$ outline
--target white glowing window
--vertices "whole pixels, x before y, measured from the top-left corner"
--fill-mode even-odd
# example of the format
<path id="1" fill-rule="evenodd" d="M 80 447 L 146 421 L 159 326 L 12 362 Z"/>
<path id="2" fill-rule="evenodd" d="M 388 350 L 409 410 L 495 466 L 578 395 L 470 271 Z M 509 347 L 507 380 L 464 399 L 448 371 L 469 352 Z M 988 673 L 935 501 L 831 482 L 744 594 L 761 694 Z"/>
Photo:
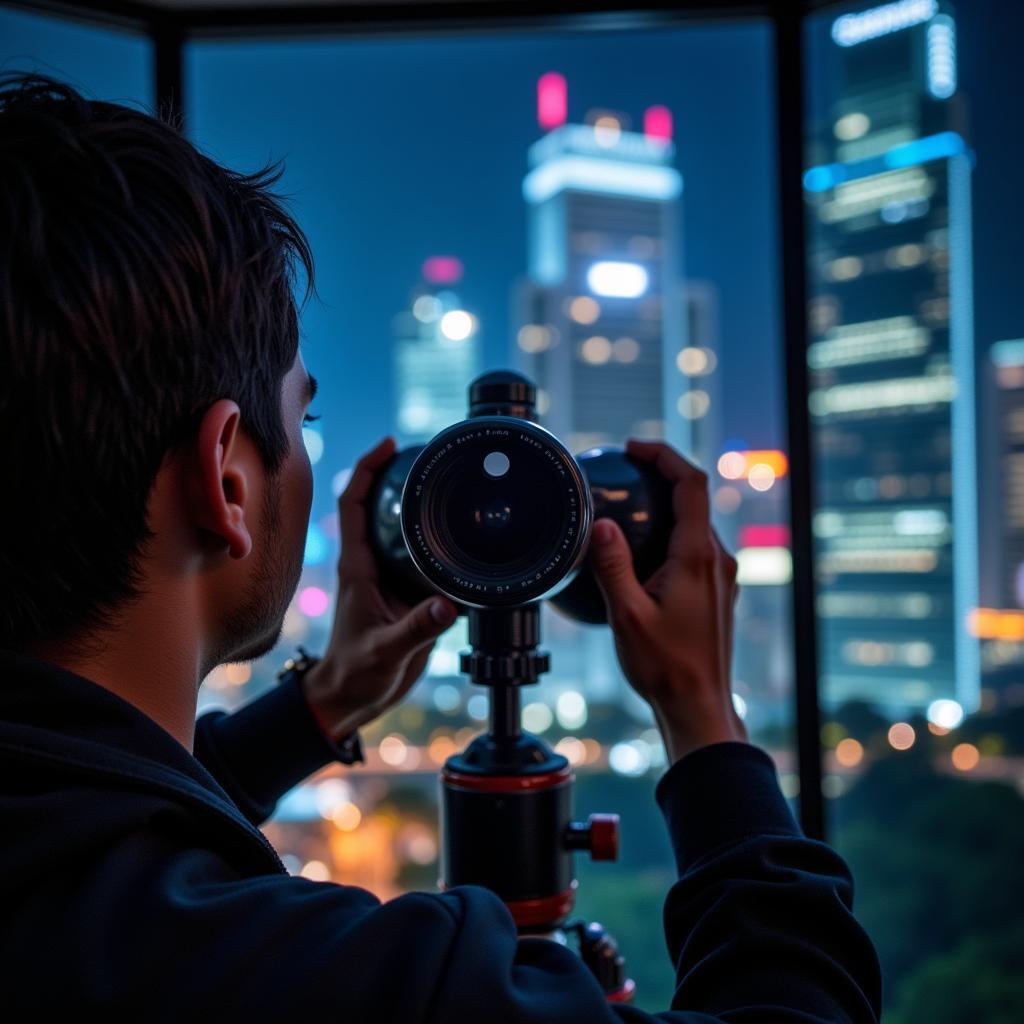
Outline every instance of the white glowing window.
<path id="1" fill-rule="evenodd" d="M 639 264 L 619 261 L 599 261 L 592 265 L 587 274 L 587 282 L 590 289 L 594 294 L 606 297 L 621 298 L 636 298 L 644 294 L 647 290 L 649 282 L 648 274 L 645 268 Z"/>

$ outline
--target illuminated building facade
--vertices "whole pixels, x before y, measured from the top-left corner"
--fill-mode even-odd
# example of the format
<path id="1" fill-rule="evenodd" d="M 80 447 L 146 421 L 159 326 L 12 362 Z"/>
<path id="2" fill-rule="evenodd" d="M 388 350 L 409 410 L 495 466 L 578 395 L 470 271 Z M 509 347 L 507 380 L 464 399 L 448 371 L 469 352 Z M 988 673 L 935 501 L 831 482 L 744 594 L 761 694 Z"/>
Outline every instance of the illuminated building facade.
<path id="1" fill-rule="evenodd" d="M 426 260 L 422 269 L 422 281 L 413 294 L 410 308 L 394 317 L 393 364 L 397 435 L 400 444 L 426 442 L 442 429 L 466 417 L 468 385 L 481 371 L 479 328 L 476 318 L 464 308 L 453 288 L 462 278 L 462 263 L 454 257 L 436 256 Z"/>
<path id="2" fill-rule="evenodd" d="M 982 600 L 986 607 L 980 608 L 971 621 L 973 631 L 981 641 L 983 676 L 985 684 L 998 694 L 1014 687 L 1021 688 L 1024 677 L 1024 339 L 998 341 L 990 349 L 990 364 L 988 368 L 986 413 L 989 427 L 986 448 L 994 457 L 985 460 L 985 505 L 988 509 L 985 524 L 983 551 L 985 566 Z"/>
<path id="3" fill-rule="evenodd" d="M 531 148 L 523 192 L 529 211 L 528 284 L 524 291 L 523 325 L 517 333 L 523 368 L 538 384 L 543 422 L 577 452 L 601 443 L 621 444 L 631 434 L 668 439 L 687 449 L 685 421 L 677 406 L 687 387 L 673 365 L 686 335 L 679 258 L 678 220 L 682 178 L 673 165 L 671 113 L 661 106 L 647 109 L 643 133 L 628 131 L 620 114 L 592 113 L 587 124 L 568 124 L 564 78 L 551 72 L 539 81 L 537 116 L 546 133 Z"/>
<path id="4" fill-rule="evenodd" d="M 994 402 L 997 420 L 999 483 L 998 507 L 1000 518 L 999 573 L 999 592 L 997 600 L 1004 609 L 1024 608 L 1024 339 L 997 342 L 990 351 L 995 380 Z"/>
<path id="5" fill-rule="evenodd" d="M 787 726 L 791 720 L 793 663 L 789 629 L 791 596 L 792 565 L 788 510 L 788 458 L 779 450 L 730 450 L 722 453 L 712 468 L 716 486 L 711 490 L 717 530 L 725 546 L 734 553 L 738 563 L 737 578 L 741 588 L 734 619 L 733 688 L 737 703 L 752 732 Z M 777 745 L 787 745 L 775 734 L 771 740 Z"/>
<path id="6" fill-rule="evenodd" d="M 862 698 L 894 712 L 927 708 L 936 700 L 956 700 L 968 713 L 979 705 L 979 650 L 966 625 L 977 602 L 977 499 L 971 281 L 970 154 L 958 127 L 955 23 L 949 11 L 935 0 L 904 0 L 838 18 L 831 28 L 839 85 L 828 128 L 814 142 L 816 164 L 804 175 L 809 214 L 810 321 L 810 410 L 815 430 L 817 509 L 815 516 L 823 697 L 827 706 Z"/>
<path id="7" fill-rule="evenodd" d="M 676 378 L 682 389 L 675 400 L 677 412 L 689 423 L 689 456 L 707 472 L 711 471 L 722 451 L 723 438 L 722 433 L 721 373 L 719 369 L 720 346 L 719 323 L 719 292 L 713 282 L 688 278 L 683 285 L 686 347 L 676 354 Z"/>

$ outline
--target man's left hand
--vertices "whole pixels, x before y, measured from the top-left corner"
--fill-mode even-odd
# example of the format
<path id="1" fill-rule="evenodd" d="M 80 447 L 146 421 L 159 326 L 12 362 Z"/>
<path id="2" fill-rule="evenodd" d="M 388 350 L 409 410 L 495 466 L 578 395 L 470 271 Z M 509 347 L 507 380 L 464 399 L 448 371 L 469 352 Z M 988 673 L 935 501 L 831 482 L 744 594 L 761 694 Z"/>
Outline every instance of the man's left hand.
<path id="1" fill-rule="evenodd" d="M 304 676 L 305 694 L 323 730 L 338 740 L 375 718 L 402 699 L 423 672 L 437 637 L 455 622 L 458 607 L 445 597 L 433 596 L 412 607 L 381 590 L 377 565 L 367 537 L 367 500 L 376 473 L 395 452 L 394 438 L 387 437 L 359 460 L 339 501 L 341 552 L 338 568 L 338 593 L 331 638 L 322 659 Z"/>

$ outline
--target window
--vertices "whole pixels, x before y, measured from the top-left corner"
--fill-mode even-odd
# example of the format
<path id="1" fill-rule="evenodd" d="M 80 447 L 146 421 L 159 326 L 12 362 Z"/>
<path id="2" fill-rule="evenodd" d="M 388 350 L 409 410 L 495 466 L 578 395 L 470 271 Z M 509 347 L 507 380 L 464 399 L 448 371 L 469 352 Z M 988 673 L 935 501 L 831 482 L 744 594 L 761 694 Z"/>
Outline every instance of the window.
<path id="1" fill-rule="evenodd" d="M 1013 241 L 1021 226 L 1015 171 L 1020 146 L 1005 137 L 1002 96 L 1021 94 L 1020 68 L 996 66 L 987 55 L 1024 29 L 1021 13 L 988 3 L 957 6 L 931 2 L 842 8 L 809 20 L 808 226 L 810 410 L 814 432 L 817 503 L 814 516 L 826 796 L 831 797 L 831 837 L 849 860 L 858 884 L 858 914 L 879 946 L 893 1021 L 995 1020 L 1001 1003 L 1024 994 L 1010 957 L 1024 933 L 1018 864 L 1024 843 L 1021 797 L 1023 612 L 1019 497 L 1024 320 L 1014 300 L 1021 259 Z"/>
<path id="2" fill-rule="evenodd" d="M 727 543 L 740 550 L 743 586 L 736 660 L 738 700 L 753 734 L 776 754 L 787 787 L 795 789 L 788 582 L 790 567 L 780 376 L 770 32 L 766 24 L 745 25 L 625 32 L 429 36 L 406 40 L 196 41 L 187 48 L 187 120 L 193 139 L 218 160 L 249 171 L 270 158 L 286 158 L 285 190 L 312 237 L 322 299 L 303 313 L 304 357 L 322 385 L 311 443 L 318 483 L 304 574 L 280 650 L 254 667 L 226 666 L 207 681 L 203 702 L 230 703 L 266 684 L 293 642 L 320 649 L 330 617 L 337 532 L 335 497 L 355 459 L 390 432 L 403 444 L 421 443 L 466 414 L 466 386 L 478 372 L 512 366 L 537 381 L 544 420 L 577 453 L 597 443 L 622 443 L 628 433 L 669 438 L 709 469 L 717 522 Z M 672 980 L 658 921 L 674 868 L 652 790 L 665 762 L 650 712 L 621 679 L 608 629 L 577 624 L 546 608 L 541 631 L 553 670 L 523 694 L 523 723 L 577 763 L 577 813 L 620 812 L 624 850 L 618 867 L 578 861 L 580 914 L 601 920 L 619 940 L 646 1007 L 667 1006 Z M 329 770 L 286 800 L 268 830 L 295 871 L 362 884 L 383 895 L 437 884 L 436 774 L 444 759 L 483 729 L 487 698 L 458 675 L 458 651 L 468 646 L 463 620 L 438 644 L 427 673 L 405 704 L 366 731 L 370 765 L 354 771 Z"/>

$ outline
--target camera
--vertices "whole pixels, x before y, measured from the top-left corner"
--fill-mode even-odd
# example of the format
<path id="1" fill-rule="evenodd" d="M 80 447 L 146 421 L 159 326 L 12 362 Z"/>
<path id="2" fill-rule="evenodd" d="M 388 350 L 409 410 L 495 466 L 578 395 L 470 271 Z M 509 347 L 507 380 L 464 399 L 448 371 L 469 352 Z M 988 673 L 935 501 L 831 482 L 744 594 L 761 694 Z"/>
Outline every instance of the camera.
<path id="1" fill-rule="evenodd" d="M 575 933 L 581 954 L 611 1001 L 629 1001 L 634 988 L 613 938 L 600 925 L 570 918 L 575 899 L 574 855 L 588 851 L 593 860 L 615 860 L 618 843 L 618 815 L 592 814 L 586 822 L 573 821 L 572 798 L 574 775 L 567 759 L 521 727 L 520 691 L 550 669 L 550 655 L 540 649 L 540 603 L 545 600 L 570 618 L 597 625 L 607 621 L 603 597 L 586 560 L 594 520 L 606 516 L 618 522 L 630 546 L 635 572 L 642 583 L 664 562 L 675 519 L 671 486 L 654 466 L 615 447 L 592 448 L 575 456 L 558 437 L 537 422 L 536 389 L 526 377 L 509 370 L 480 375 L 470 386 L 468 417 L 440 431 L 427 444 L 400 449 L 376 473 L 367 504 L 368 536 L 378 564 L 381 588 L 412 605 L 437 592 L 448 596 L 467 617 L 470 651 L 461 654 L 460 667 L 472 683 L 489 688 L 489 729 L 445 761 L 441 774 L 441 888 L 472 883 L 489 888 L 503 900 L 521 934 L 542 934 L 562 941 Z"/>
<path id="2" fill-rule="evenodd" d="M 663 563 L 673 522 L 671 486 L 651 464 L 632 458 L 620 447 L 595 447 L 576 455 L 538 421 L 535 386 L 524 376 L 510 370 L 484 373 L 470 384 L 468 417 L 441 431 L 426 444 L 402 448 L 378 472 L 368 502 L 368 535 L 381 572 L 382 585 L 411 605 L 434 593 L 442 593 L 465 610 L 511 608 L 545 600 L 570 618 L 593 625 L 607 622 L 604 601 L 585 559 L 594 520 L 606 516 L 616 520 L 630 544 L 636 576 L 643 582 Z"/>

